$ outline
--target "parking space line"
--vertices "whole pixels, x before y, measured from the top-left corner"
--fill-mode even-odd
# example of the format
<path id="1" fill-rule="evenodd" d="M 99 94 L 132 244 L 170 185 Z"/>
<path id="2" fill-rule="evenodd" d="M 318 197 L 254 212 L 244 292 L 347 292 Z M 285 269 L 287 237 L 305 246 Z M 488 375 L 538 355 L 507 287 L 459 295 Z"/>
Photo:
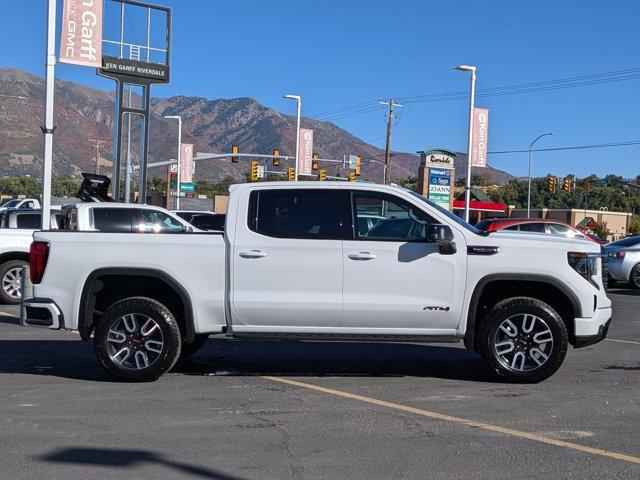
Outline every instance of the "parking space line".
<path id="1" fill-rule="evenodd" d="M 360 395 L 334 389 L 273 376 L 263 376 L 262 378 L 272 381 L 354 400 L 426 417 L 448 422 L 486 430 L 510 436 L 529 440 L 541 443 L 570 449 L 599 456 L 615 459 L 640 465 L 640 457 L 604 450 L 539 435 L 504 427 L 439 413 Z"/>
<path id="2" fill-rule="evenodd" d="M 606 338 L 605 340 L 607 341 L 614 342 L 629 344 L 631 344 L 640 345 L 640 341 L 623 340 L 617 339 Z"/>

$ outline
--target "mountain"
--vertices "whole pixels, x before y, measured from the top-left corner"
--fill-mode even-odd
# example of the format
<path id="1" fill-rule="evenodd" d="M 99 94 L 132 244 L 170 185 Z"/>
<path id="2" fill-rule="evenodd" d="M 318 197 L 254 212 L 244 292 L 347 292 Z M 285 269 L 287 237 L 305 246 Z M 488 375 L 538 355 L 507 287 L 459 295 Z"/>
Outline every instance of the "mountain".
<path id="1" fill-rule="evenodd" d="M 153 98 L 151 104 L 149 162 L 162 161 L 176 155 L 177 132 L 175 121 L 164 119 L 163 115 L 181 115 L 183 122 L 183 142 L 194 143 L 196 152 L 229 152 L 232 145 L 238 145 L 240 152 L 271 153 L 274 148 L 279 148 L 282 155 L 292 155 L 295 145 L 295 117 L 266 107 L 248 97 L 212 100 L 201 97 L 176 96 L 169 98 Z M 101 156 L 112 161 L 113 125 L 113 93 L 84 86 L 77 83 L 55 80 L 55 100 L 54 173 L 78 176 L 83 171 L 93 172 L 95 168 L 93 138 L 105 142 Z M 42 167 L 42 134 L 40 129 L 44 108 L 44 79 L 24 71 L 8 68 L 0 68 L 0 94 L 24 96 L 24 100 L 0 97 L 0 175 L 39 175 Z M 303 118 L 303 126 L 314 130 L 315 149 L 321 158 L 341 159 L 344 154 L 357 154 L 363 158 L 363 178 L 381 181 L 383 165 L 369 161 L 384 159 L 384 151 L 366 143 L 333 123 Z M 227 176 L 242 178 L 248 169 L 246 163 L 235 164 L 226 159 L 198 161 L 196 168 L 196 179 L 218 180 Z M 419 157 L 410 153 L 394 152 L 392 163 L 392 179 L 416 175 Z M 508 173 L 488 167 L 485 171 L 497 183 L 504 183 L 513 177 Z M 459 177 L 466 163 L 466 154 L 459 154 L 455 161 Z M 149 176 L 164 176 L 165 169 L 157 168 L 149 172 Z M 137 145 L 137 137 L 133 135 L 132 144 Z M 138 157 L 133 153 L 135 163 Z"/>

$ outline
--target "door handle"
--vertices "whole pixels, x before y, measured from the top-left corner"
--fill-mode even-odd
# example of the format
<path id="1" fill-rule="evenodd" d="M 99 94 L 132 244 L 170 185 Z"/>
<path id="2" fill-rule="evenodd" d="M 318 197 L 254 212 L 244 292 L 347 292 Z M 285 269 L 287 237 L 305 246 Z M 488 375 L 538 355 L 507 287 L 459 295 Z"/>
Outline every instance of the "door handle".
<path id="1" fill-rule="evenodd" d="M 357 253 L 353 253 L 348 255 L 348 259 L 349 258 L 353 260 L 371 260 L 376 258 L 376 256 L 374 253 L 366 252 L 359 252 Z"/>
<path id="2" fill-rule="evenodd" d="M 249 251 L 241 252 L 239 254 L 240 257 L 250 259 L 263 258 L 267 256 L 267 252 L 262 251 L 258 250 L 253 250 Z"/>

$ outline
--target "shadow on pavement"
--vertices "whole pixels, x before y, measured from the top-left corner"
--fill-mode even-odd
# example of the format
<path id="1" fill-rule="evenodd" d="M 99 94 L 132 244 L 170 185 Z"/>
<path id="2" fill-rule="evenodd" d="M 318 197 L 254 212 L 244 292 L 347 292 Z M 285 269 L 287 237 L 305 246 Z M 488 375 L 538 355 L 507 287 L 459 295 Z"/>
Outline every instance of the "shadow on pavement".
<path id="1" fill-rule="evenodd" d="M 608 289 L 607 288 L 607 293 L 610 294 L 630 296 L 640 296 L 640 290 L 633 288 L 625 286 L 623 287 L 612 287 Z"/>
<path id="2" fill-rule="evenodd" d="M 404 376 L 427 377 L 486 382 L 494 381 L 483 368 L 480 358 L 474 353 L 462 348 L 393 343 L 319 342 L 260 340 L 229 340 L 211 339 L 202 349 L 190 358 L 184 360 L 175 367 L 172 372 L 188 375 L 238 375 L 343 376 L 400 377 Z M 102 368 L 94 354 L 91 342 L 43 340 L 0 340 L 0 374 L 32 374 L 93 381 L 110 381 L 110 377 Z"/>
<path id="3" fill-rule="evenodd" d="M 259 340 L 238 340 L 232 341 L 211 339 L 203 349 L 179 365 L 179 371 L 193 375 L 263 375 L 286 376 L 345 376 L 400 377 L 404 376 L 429 377 L 485 382 L 494 380 L 485 370 L 478 355 L 462 348 L 395 343 L 315 342 Z"/>
<path id="4" fill-rule="evenodd" d="M 213 480 L 240 480 L 240 477 L 233 476 L 207 468 L 169 460 L 159 454 L 144 450 L 124 450 L 100 448 L 64 448 L 37 458 L 42 461 L 49 462 L 90 466 L 130 468 L 145 464 L 160 465 L 175 470 L 177 474 Z"/>

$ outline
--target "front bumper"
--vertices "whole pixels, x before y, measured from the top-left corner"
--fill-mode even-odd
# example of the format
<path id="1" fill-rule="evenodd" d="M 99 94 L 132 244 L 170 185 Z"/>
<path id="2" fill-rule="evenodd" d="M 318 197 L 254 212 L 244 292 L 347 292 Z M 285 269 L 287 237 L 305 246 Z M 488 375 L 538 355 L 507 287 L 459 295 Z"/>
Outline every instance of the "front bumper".
<path id="1" fill-rule="evenodd" d="M 20 312 L 20 321 L 22 325 L 41 327 L 46 327 L 50 329 L 59 329 L 64 328 L 64 319 L 61 311 L 53 300 L 45 298 L 31 298 L 23 300 Z"/>
<path id="2" fill-rule="evenodd" d="M 592 345 L 601 341 L 606 337 L 612 316 L 612 309 L 609 307 L 596 309 L 592 318 L 575 318 L 575 339 L 573 344 L 575 348 L 581 348 L 587 346 Z"/>

